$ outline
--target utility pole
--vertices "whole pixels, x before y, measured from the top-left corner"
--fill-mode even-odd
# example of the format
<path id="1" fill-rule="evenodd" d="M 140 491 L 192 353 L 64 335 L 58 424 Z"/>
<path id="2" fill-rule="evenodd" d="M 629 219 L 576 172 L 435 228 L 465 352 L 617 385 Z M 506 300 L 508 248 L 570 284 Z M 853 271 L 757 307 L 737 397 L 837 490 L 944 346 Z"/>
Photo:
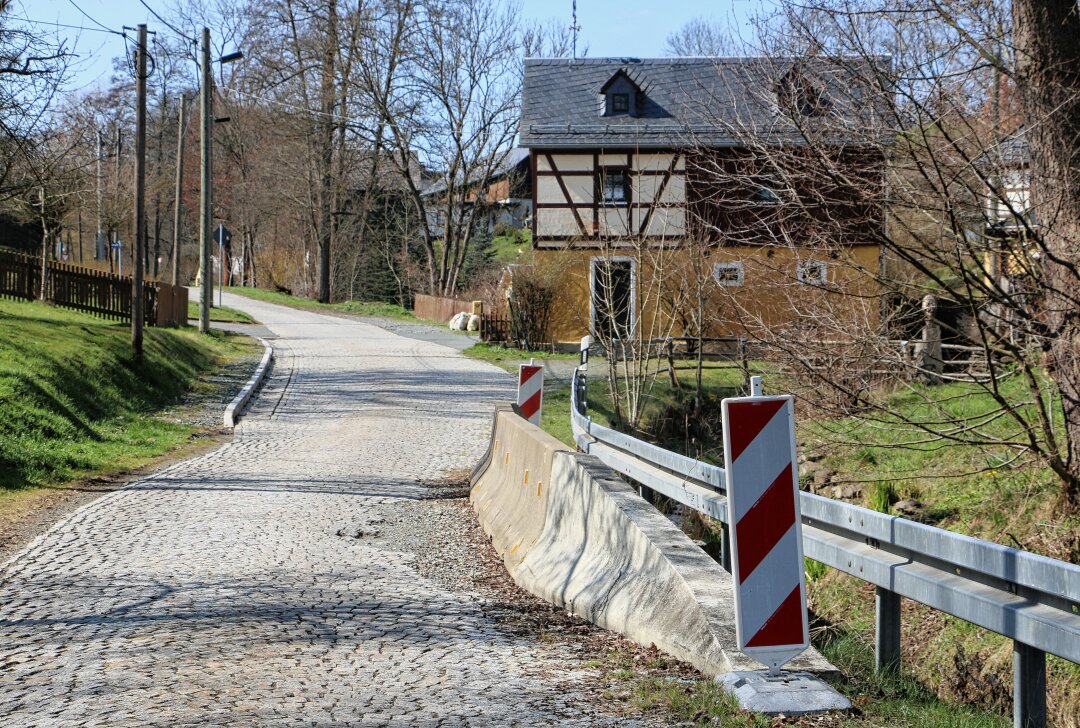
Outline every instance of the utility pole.
<path id="1" fill-rule="evenodd" d="M 95 242 L 95 260 L 100 260 L 108 253 L 103 224 L 104 212 L 103 189 L 103 172 L 102 165 L 104 154 L 104 140 L 100 129 L 97 129 L 97 159 L 96 172 L 97 194 L 97 232 Z"/>
<path id="2" fill-rule="evenodd" d="M 132 292 L 131 312 L 132 320 L 132 346 L 135 362 L 141 362 L 143 354 L 143 281 L 146 246 L 145 177 L 146 136 L 147 38 L 147 24 L 138 24 L 138 34 L 136 64 L 136 130 L 134 176 L 134 226 Z"/>
<path id="3" fill-rule="evenodd" d="M 199 332 L 210 333 L 210 309 L 212 305 L 212 288 L 211 216 L 212 152 L 211 139 L 213 119 L 212 106 L 212 76 L 210 64 L 210 30 L 204 26 L 202 32 L 200 96 L 201 100 L 201 127 L 200 144 L 201 166 L 200 211 L 200 273 L 201 279 Z"/>
<path id="4" fill-rule="evenodd" d="M 174 206 L 173 243 L 173 253 L 171 282 L 173 286 L 178 286 L 180 277 L 180 258 L 181 250 L 180 241 L 182 217 L 182 202 L 181 198 L 183 178 L 183 166 L 186 114 L 186 97 L 181 93 L 180 101 L 177 149 L 177 159 Z"/>

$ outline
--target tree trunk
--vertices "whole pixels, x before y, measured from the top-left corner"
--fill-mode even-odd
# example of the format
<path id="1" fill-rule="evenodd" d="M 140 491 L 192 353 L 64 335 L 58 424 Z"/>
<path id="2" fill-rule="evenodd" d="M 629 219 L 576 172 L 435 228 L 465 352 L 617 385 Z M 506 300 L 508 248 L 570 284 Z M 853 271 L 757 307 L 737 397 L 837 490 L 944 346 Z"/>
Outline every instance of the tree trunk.
<path id="1" fill-rule="evenodd" d="M 1013 0 L 1017 83 L 1024 105 L 1027 139 L 1031 153 L 1033 199 L 1047 252 L 1044 273 L 1046 281 L 1045 311 L 1049 337 L 1048 370 L 1061 393 L 1066 445 L 1064 459 L 1052 459 L 1049 465 L 1061 477 L 1068 506 L 1080 510 L 1080 313 L 1073 298 L 1078 286 L 1076 267 L 1080 262 L 1080 253 L 1075 242 L 1080 239 L 1080 71 L 1080 18 L 1075 0 Z"/>

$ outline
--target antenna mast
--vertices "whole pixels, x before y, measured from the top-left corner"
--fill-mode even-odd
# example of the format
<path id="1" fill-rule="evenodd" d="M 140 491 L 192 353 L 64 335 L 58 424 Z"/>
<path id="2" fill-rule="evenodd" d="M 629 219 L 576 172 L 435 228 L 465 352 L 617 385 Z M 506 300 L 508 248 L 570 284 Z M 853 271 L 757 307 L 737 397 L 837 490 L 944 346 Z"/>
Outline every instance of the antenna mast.
<path id="1" fill-rule="evenodd" d="M 577 0 L 573 0 L 572 5 L 572 24 L 569 29 L 572 31 L 573 35 L 572 45 L 573 53 L 573 58 L 577 59 L 577 44 L 578 34 L 581 28 L 577 21 Z"/>

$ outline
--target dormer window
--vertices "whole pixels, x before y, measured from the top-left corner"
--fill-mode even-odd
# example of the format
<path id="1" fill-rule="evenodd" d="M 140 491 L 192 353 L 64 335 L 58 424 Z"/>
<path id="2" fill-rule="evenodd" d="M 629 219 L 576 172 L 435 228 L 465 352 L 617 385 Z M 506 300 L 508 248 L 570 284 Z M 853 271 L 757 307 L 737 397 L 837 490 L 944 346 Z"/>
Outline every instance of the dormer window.
<path id="1" fill-rule="evenodd" d="M 642 90 L 638 84 L 632 79 L 624 69 L 620 69 L 599 89 L 600 111 L 601 116 L 625 116 L 637 117 L 644 97 Z"/>
<path id="2" fill-rule="evenodd" d="M 799 67 L 795 67 L 782 77 L 777 84 L 775 91 L 778 104 L 781 111 L 789 115 L 799 115 L 809 117 L 821 116 L 829 111 L 831 104 L 824 92 L 809 80 Z"/>

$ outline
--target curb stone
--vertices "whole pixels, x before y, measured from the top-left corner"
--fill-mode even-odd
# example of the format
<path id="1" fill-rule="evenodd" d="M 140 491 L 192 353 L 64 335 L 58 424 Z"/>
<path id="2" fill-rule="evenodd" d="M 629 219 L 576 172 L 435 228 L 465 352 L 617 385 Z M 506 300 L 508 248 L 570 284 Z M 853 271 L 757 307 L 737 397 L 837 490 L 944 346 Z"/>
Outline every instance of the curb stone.
<path id="1" fill-rule="evenodd" d="M 240 413 L 251 397 L 256 388 L 260 385 L 265 377 L 273 357 L 273 348 L 267 341 L 259 337 L 253 337 L 263 344 L 264 352 L 261 362 L 252 376 L 242 389 L 224 411 L 223 420 L 224 426 L 230 429 L 234 429 Z"/>

